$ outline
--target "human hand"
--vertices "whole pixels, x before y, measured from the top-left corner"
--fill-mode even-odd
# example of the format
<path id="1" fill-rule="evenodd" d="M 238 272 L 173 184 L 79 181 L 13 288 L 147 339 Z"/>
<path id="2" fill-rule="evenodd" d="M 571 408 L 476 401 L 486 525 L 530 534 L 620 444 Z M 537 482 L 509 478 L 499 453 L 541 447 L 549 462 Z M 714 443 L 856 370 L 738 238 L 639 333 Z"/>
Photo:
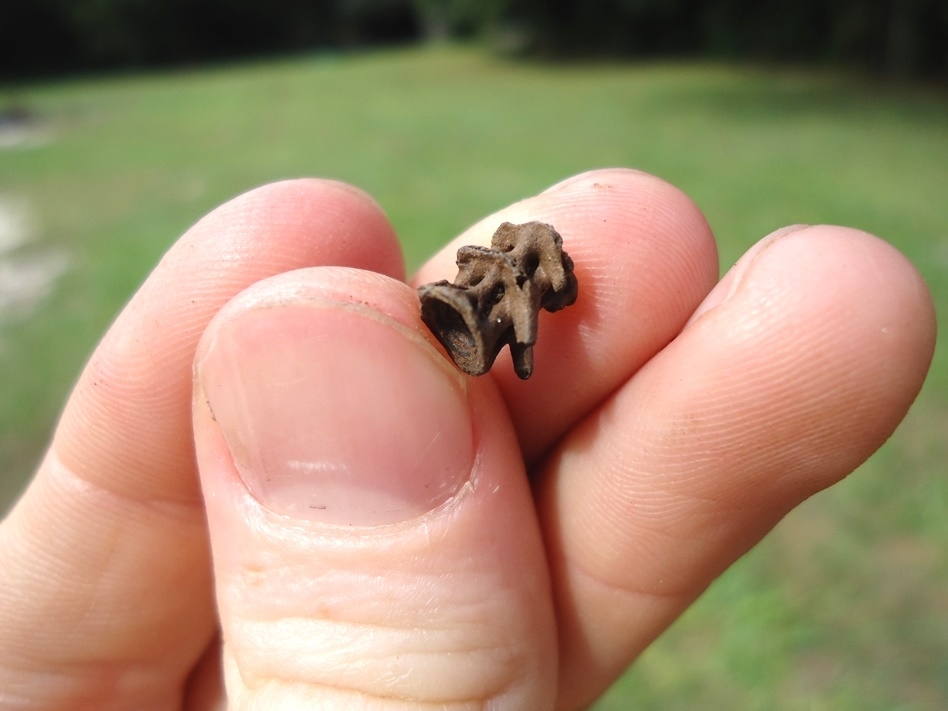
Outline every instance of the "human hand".
<path id="1" fill-rule="evenodd" d="M 500 221 L 553 223 L 576 266 L 580 300 L 562 313 L 541 315 L 533 379 L 517 380 L 505 351 L 488 376 L 470 379 L 457 371 L 419 320 L 416 292 L 404 283 L 402 260 L 393 230 L 372 200 L 352 188 L 325 181 L 296 181 L 267 186 L 233 200 L 198 223 L 171 249 L 105 337 L 82 374 L 34 481 L 0 530 L 0 707 L 32 709 L 207 709 L 223 706 L 222 665 L 230 708 L 415 708 L 574 709 L 589 703 L 718 576 L 800 501 L 847 475 L 890 435 L 919 391 L 933 352 L 934 315 L 927 289 L 913 267 L 887 243 L 855 230 L 828 226 L 787 229 L 760 242 L 718 283 L 714 238 L 697 208 L 674 187 L 636 171 L 607 170 L 577 176 L 480 222 L 421 269 L 414 285 L 455 276 L 454 255 L 459 244 L 486 243 Z"/>

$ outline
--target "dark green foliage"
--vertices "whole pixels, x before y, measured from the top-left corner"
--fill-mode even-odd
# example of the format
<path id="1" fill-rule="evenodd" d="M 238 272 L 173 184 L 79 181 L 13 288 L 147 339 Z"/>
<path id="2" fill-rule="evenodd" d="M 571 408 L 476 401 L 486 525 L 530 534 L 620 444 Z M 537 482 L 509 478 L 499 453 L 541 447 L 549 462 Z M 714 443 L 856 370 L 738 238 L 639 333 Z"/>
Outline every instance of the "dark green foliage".
<path id="1" fill-rule="evenodd" d="M 939 0 L 716 0 L 508 0 L 504 18 L 530 28 L 536 49 L 549 54 L 645 55 L 683 53 L 798 61 L 828 61 L 847 63 L 894 75 L 948 75 L 948 3 Z"/>
<path id="2" fill-rule="evenodd" d="M 941 0 L 773 0 L 761 3 L 750 0 L 722 0 L 715 2 L 704 2 L 700 16 L 702 42 L 706 48 L 722 53 L 741 56 L 747 55 L 781 59 L 830 60 L 857 64 L 873 70 L 892 74 L 945 75 L 948 71 L 948 5 Z"/>
<path id="3" fill-rule="evenodd" d="M 528 26 L 533 33 L 536 49 L 546 54 L 640 55 L 688 51 L 694 51 L 699 45 L 696 16 L 693 11 L 699 3 L 694 0 L 553 0 L 513 0 L 509 4 L 507 17 L 518 24 Z"/>
<path id="4" fill-rule="evenodd" d="M 0 3 L 0 76 L 16 76 L 62 70 L 65 62 L 82 54 L 82 50 L 64 3 L 59 0 L 6 0 Z"/>
<path id="5" fill-rule="evenodd" d="M 501 48 L 543 56 L 615 56 L 696 55 L 851 64 L 891 75 L 948 76 L 948 4 L 943 0 L 270 0 L 263 4 L 252 0 L 4 0 L 0 5 L 0 78 L 97 68 L 177 64 L 279 51 L 374 44 L 428 38 L 488 36 Z M 515 35 L 517 42 L 501 41 Z"/>
<path id="6" fill-rule="evenodd" d="M 484 33 L 499 24 L 510 4 L 508 0 L 413 0 L 412 6 L 421 20 L 425 36 L 429 39 L 439 40 L 453 37 L 464 38 Z"/>
<path id="7" fill-rule="evenodd" d="M 160 3 L 153 0 L 74 0 L 69 5 L 72 25 L 90 62 L 105 65 L 136 65 L 199 60 L 205 57 L 215 57 L 302 46 L 329 39 L 335 20 L 329 8 L 302 0 L 269 0 L 266 12 L 262 12 L 258 3 L 248 0 L 164 0 Z"/>
<path id="8" fill-rule="evenodd" d="M 105 68 L 165 65 L 322 47 L 368 44 L 413 38 L 419 35 L 418 17 L 410 0 L 270 0 L 264 4 L 251 0 L 5 0 L 0 3 L 0 78 L 17 78 L 35 74 Z"/>

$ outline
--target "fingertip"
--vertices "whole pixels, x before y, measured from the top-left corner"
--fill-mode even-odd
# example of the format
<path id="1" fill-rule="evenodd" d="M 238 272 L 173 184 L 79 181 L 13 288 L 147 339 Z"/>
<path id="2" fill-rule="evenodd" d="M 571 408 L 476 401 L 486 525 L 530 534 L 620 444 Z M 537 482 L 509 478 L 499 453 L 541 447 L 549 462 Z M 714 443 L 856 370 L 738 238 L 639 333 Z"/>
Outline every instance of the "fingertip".
<path id="1" fill-rule="evenodd" d="M 209 233 L 230 235 L 239 240 L 257 238 L 255 228 L 264 228 L 275 249 L 313 252 L 312 244 L 318 245 L 319 254 L 309 257 L 313 265 L 355 266 L 384 274 L 400 280 L 405 278 L 404 260 L 398 238 L 381 205 L 368 193 L 357 187 L 341 181 L 319 178 L 296 178 L 276 182 L 257 187 L 239 195 L 208 214 L 189 231 L 202 236 Z"/>
<path id="2" fill-rule="evenodd" d="M 535 195 L 508 206 L 476 223 L 452 241 L 420 269 L 412 281 L 416 285 L 453 276 L 455 255 L 459 246 L 470 244 L 489 245 L 492 234 L 503 221 L 522 223 L 536 220 L 552 224 L 562 235 L 565 249 L 571 254 L 589 257 L 574 260 L 578 269 L 599 264 L 603 260 L 622 261 L 628 241 L 649 238 L 666 242 L 669 249 L 685 253 L 694 258 L 693 272 L 697 282 L 707 290 L 717 277 L 717 249 L 710 227 L 698 206 L 679 188 L 652 174 L 629 168 L 609 168 L 586 171 L 568 178 Z M 648 266 L 643 259 L 636 265 L 622 264 L 645 270 Z"/>
<path id="3" fill-rule="evenodd" d="M 456 495 L 470 476 L 474 457 L 472 425 L 465 380 L 416 329 L 326 286 L 325 270 L 307 270 L 262 283 L 227 307 L 211 326 L 197 357 L 198 386 L 233 455 L 234 466 L 249 492 L 266 508 L 282 516 L 350 526 L 375 526 L 422 516 Z M 405 285 L 351 269 L 344 271 L 353 292 L 383 288 L 399 300 Z"/>
<path id="4" fill-rule="evenodd" d="M 873 354 L 875 362 L 897 360 L 901 365 L 899 372 L 913 374 L 918 386 L 910 389 L 917 392 L 933 354 L 936 325 L 932 296 L 921 274 L 911 261 L 889 242 L 856 228 L 831 225 L 813 225 L 784 229 L 764 241 L 736 265 L 734 277 L 717 305 L 726 305 L 744 298 L 742 324 L 749 328 L 764 328 L 767 322 L 765 314 L 788 315 L 793 307 L 810 322 L 799 324 L 810 328 L 812 338 L 822 334 L 822 327 L 843 341 L 858 344 L 859 353 Z M 713 292 L 707 301 L 716 301 Z"/>
<path id="5" fill-rule="evenodd" d="M 755 447 L 782 449 L 782 454 L 808 475 L 781 477 L 782 485 L 771 490 L 784 509 L 849 474 L 890 437 L 920 392 L 934 354 L 935 318 L 931 294 L 916 267 L 893 246 L 874 235 L 850 227 L 816 225 L 785 232 L 749 257 L 719 303 L 691 322 L 679 342 L 681 356 L 701 364 L 699 372 L 714 373 L 692 406 L 713 413 L 720 426 L 745 420 L 743 434 L 733 429 L 733 438 L 747 439 L 758 427 L 754 422 L 785 422 L 784 445 L 774 423 Z M 790 446 L 785 442 L 806 440 L 808 447 Z"/>
<path id="6" fill-rule="evenodd" d="M 577 303 L 561 313 L 541 314 L 535 355 L 536 368 L 530 380 L 522 381 L 514 374 L 508 353 L 501 352 L 491 374 L 503 391 L 528 461 L 536 461 L 561 434 L 588 412 L 675 337 L 718 278 L 717 248 L 709 225 L 697 205 L 680 190 L 660 178 L 636 170 L 604 169 L 579 174 L 540 194 L 510 206 L 473 226 L 422 268 L 414 280 L 415 285 L 456 276 L 455 254 L 460 245 L 488 244 L 494 231 L 501 222 L 523 223 L 535 220 L 553 225 L 563 238 L 563 247 L 573 261 L 579 286 Z"/>

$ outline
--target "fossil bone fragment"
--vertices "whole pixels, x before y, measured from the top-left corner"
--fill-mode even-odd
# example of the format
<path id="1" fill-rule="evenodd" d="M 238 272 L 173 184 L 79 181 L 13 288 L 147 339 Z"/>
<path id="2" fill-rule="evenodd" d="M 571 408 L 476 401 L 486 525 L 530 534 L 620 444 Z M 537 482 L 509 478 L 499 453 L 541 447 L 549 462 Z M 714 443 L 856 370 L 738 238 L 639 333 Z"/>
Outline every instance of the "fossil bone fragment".
<path id="1" fill-rule="evenodd" d="M 458 273 L 453 284 L 444 280 L 419 287 L 421 317 L 461 370 L 474 376 L 488 372 L 500 350 L 509 343 L 516 373 L 522 379 L 530 378 L 533 370 L 533 347 L 537 339 L 538 312 L 540 308 L 553 312 L 574 304 L 579 288 L 573 272 L 573 262 L 562 248 L 562 238 L 551 225 L 535 221 L 518 225 L 505 222 L 494 233 L 490 248 L 478 246 L 463 246 L 457 252 Z"/>

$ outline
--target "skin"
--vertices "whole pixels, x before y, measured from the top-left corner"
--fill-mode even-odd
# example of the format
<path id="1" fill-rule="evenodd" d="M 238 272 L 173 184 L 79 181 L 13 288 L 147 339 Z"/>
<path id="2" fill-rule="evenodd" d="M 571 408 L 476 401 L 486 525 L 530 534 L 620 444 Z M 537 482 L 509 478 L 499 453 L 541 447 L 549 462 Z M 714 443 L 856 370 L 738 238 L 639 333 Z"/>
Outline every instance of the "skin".
<path id="1" fill-rule="evenodd" d="M 307 179 L 266 186 L 230 201 L 199 222 L 170 250 L 103 339 L 74 389 L 36 478 L 0 528 L 0 707 L 12 709 L 412 708 L 576 709 L 591 703 L 710 583 L 804 499 L 847 476 L 891 435 L 919 391 L 932 357 L 935 327 L 932 301 L 918 272 L 889 244 L 854 229 L 825 226 L 788 228 L 759 242 L 719 283 L 715 241 L 699 209 L 675 187 L 640 172 L 607 169 L 577 176 L 485 219 L 438 253 L 407 286 L 396 236 L 371 198 L 339 183 Z M 548 221 L 563 235 L 581 287 L 576 305 L 556 314 L 541 314 L 534 377 L 519 381 L 505 351 L 487 377 L 458 374 L 418 318 L 415 285 L 455 276 L 454 255 L 460 244 L 488 244 L 497 223 Z"/>

